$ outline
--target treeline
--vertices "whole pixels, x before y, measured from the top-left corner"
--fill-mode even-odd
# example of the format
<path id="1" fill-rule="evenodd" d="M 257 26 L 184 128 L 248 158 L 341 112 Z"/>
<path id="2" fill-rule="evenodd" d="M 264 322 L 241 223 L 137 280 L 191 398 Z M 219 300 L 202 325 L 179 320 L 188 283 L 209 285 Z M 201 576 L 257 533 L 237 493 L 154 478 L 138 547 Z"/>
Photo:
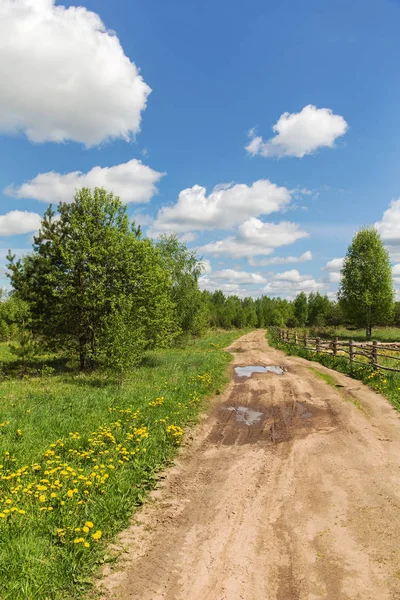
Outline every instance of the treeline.
<path id="1" fill-rule="evenodd" d="M 222 291 L 218 290 L 213 293 L 203 290 L 203 296 L 206 305 L 209 327 L 232 328 L 255 327 L 260 328 L 269 326 L 288 327 L 299 327 L 310 326 L 314 327 L 333 326 L 344 324 L 344 317 L 339 304 L 331 301 L 327 296 L 322 295 L 318 292 L 307 295 L 303 292 L 298 295 L 294 301 L 278 298 L 272 298 L 265 296 L 255 299 L 249 297 L 241 299 L 237 296 L 225 296 Z"/>
<path id="2" fill-rule="evenodd" d="M 318 292 L 307 295 L 302 291 L 293 301 L 265 296 L 255 299 L 249 297 L 225 296 L 222 291 L 199 291 L 199 278 L 203 269 L 202 260 L 174 236 L 162 236 L 156 241 L 143 237 L 140 228 L 130 221 L 126 209 L 117 196 L 98 188 L 93 191 L 85 188 L 77 192 L 72 203 L 60 203 L 56 212 L 50 206 L 45 213 L 31 252 L 21 259 L 8 255 L 8 270 L 13 292 L 0 298 L 0 340 L 13 340 L 10 348 L 25 364 L 37 354 L 49 350 L 68 357 L 77 358 L 82 370 L 104 365 L 122 374 L 141 361 L 145 352 L 150 349 L 186 343 L 188 339 L 199 336 L 208 328 L 256 328 L 272 326 L 303 327 L 318 327 L 357 324 L 367 315 L 367 329 L 370 335 L 371 324 L 387 323 L 389 318 L 396 325 L 400 324 L 400 303 L 391 304 L 390 264 L 388 270 L 387 310 L 383 310 L 379 285 L 373 294 L 366 288 L 365 312 L 360 309 L 362 294 L 360 289 L 354 303 L 345 289 L 341 289 L 339 302 L 334 302 Z M 376 231 L 364 230 L 356 235 L 366 237 L 375 250 L 371 254 L 371 266 L 378 260 L 376 246 L 380 252 Z M 367 244 L 363 242 L 358 263 L 349 253 L 350 274 L 364 267 Z M 368 280 L 357 272 L 356 281 L 346 286 L 352 291 L 357 288 L 357 282 Z M 383 253 L 381 263 L 389 258 Z M 375 307 L 370 298 L 377 298 Z"/>

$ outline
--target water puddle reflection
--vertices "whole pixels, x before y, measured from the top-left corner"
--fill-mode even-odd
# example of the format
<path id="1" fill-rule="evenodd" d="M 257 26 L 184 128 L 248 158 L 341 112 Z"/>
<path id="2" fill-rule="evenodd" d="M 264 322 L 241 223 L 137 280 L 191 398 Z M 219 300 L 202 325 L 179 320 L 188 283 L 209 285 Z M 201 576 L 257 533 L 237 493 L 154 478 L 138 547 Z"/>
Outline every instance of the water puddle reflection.
<path id="1" fill-rule="evenodd" d="M 241 407 L 243 406 L 235 407 L 232 406 L 227 408 L 227 410 L 236 412 L 236 421 L 239 422 L 244 423 L 249 426 L 253 425 L 257 423 L 262 419 L 263 413 L 254 409 L 250 407 Z"/>
<path id="2" fill-rule="evenodd" d="M 239 367 L 235 367 L 235 372 L 238 377 L 248 377 L 255 373 L 265 373 L 270 372 L 274 373 L 278 375 L 282 375 L 284 371 L 281 367 L 277 366 L 243 366 Z"/>

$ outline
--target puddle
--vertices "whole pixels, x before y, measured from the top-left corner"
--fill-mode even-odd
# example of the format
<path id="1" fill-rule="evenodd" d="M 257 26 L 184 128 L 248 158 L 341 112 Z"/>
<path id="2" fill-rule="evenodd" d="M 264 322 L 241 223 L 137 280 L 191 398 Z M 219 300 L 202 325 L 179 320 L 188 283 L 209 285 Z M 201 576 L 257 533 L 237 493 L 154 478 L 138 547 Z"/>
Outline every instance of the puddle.
<path id="1" fill-rule="evenodd" d="M 328 406 L 317 406 L 302 398 L 306 395 L 300 396 L 300 400 L 288 400 L 275 403 L 271 402 L 272 398 L 264 397 L 263 402 L 253 394 L 252 403 L 248 405 L 242 405 L 240 384 L 234 391 L 227 403 L 216 407 L 216 420 L 208 439 L 214 444 L 227 446 L 264 443 L 265 444 L 278 444 L 295 439 L 301 439 L 313 433 L 320 432 L 324 433 L 332 431 L 337 428 L 335 413 Z"/>
<path id="2" fill-rule="evenodd" d="M 240 367 L 235 367 L 235 372 L 238 377 L 248 377 L 255 373 L 265 373 L 270 372 L 274 373 L 278 375 L 282 375 L 284 371 L 281 367 L 277 366 L 244 366 Z"/>
<path id="3" fill-rule="evenodd" d="M 235 412 L 236 416 L 236 421 L 238 422 L 247 424 L 249 426 L 253 425 L 257 423 L 262 419 L 263 413 L 254 409 L 250 407 L 241 407 L 243 406 L 235 407 L 232 406 L 227 408 L 226 410 Z"/>

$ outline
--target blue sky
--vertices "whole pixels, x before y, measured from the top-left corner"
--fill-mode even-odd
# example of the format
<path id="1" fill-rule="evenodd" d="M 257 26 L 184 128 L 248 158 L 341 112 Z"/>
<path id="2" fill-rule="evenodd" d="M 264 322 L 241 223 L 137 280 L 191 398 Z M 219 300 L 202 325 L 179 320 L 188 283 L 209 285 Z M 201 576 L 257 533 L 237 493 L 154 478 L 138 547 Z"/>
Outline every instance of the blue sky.
<path id="1" fill-rule="evenodd" d="M 362 225 L 377 223 L 395 266 L 394 275 L 400 276 L 400 185 L 400 79 L 398 74 L 400 3 L 395 0 L 269 1 L 234 2 L 207 0 L 201 3 L 113 0 L 55 3 L 50 0 L 0 0 L 0 36 L 3 41 L 0 63 L 3 80 L 0 90 L 0 285 L 8 286 L 4 271 L 6 249 L 28 250 L 40 217 L 50 200 L 71 199 L 76 185 L 104 185 L 118 193 L 151 236 L 175 231 L 208 261 L 201 286 L 238 294 L 295 296 L 301 289 L 335 294 L 342 259 L 355 231 Z"/>

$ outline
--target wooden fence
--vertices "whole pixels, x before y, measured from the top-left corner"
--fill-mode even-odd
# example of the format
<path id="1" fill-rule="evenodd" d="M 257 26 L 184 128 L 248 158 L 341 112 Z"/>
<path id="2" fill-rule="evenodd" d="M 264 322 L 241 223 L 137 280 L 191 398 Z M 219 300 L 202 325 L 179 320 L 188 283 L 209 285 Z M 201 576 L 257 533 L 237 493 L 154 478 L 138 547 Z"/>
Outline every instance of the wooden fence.
<path id="1" fill-rule="evenodd" d="M 278 337 L 283 342 L 300 346 L 307 350 L 323 354 L 328 354 L 333 356 L 347 359 L 353 364 L 368 365 L 372 366 L 374 370 L 383 370 L 396 372 L 400 372 L 400 353 L 400 343 L 381 343 L 376 341 L 368 342 L 356 342 L 352 340 L 344 341 L 337 338 L 329 340 L 318 337 L 299 336 L 297 332 L 287 329 L 277 329 Z"/>

